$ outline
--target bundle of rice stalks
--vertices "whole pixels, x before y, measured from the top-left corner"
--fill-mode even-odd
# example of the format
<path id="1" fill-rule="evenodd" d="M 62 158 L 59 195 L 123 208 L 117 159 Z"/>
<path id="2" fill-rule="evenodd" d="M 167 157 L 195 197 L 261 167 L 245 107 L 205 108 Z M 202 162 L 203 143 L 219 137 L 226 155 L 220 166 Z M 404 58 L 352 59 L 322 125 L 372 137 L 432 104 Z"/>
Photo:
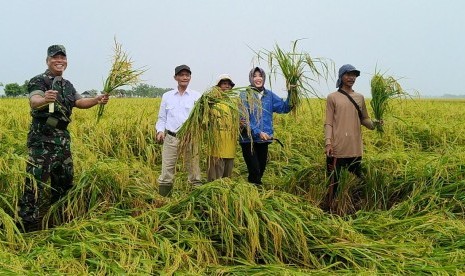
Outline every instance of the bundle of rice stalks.
<path id="1" fill-rule="evenodd" d="M 134 85 L 138 83 L 140 75 L 146 71 L 143 69 L 133 69 L 133 62 L 129 56 L 122 49 L 122 45 L 118 43 L 115 38 L 115 45 L 113 59 L 113 63 L 108 76 L 105 81 L 103 91 L 104 94 L 111 95 L 117 88 L 128 85 Z M 97 118 L 98 123 L 103 114 L 104 110 L 104 105 L 100 104 L 98 109 Z"/>
<path id="2" fill-rule="evenodd" d="M 275 77 L 279 73 L 285 78 L 286 84 L 286 89 L 288 90 L 290 99 L 289 100 L 290 105 L 294 106 L 293 113 L 294 115 L 296 113 L 296 109 L 300 106 L 303 99 L 313 96 L 320 97 L 312 83 L 319 83 L 320 78 L 328 79 L 330 69 L 334 67 L 332 61 L 321 58 L 313 58 L 309 53 L 297 51 L 297 44 L 299 40 L 295 40 L 292 44 L 292 48 L 290 52 L 284 50 L 276 44 L 273 50 L 264 50 L 257 52 L 258 60 L 267 60 L 271 73 L 269 77 L 271 84 L 271 74 Z"/>
<path id="3" fill-rule="evenodd" d="M 372 107 L 375 119 L 379 121 L 383 120 L 385 112 L 388 110 L 389 106 L 388 104 L 391 99 L 395 98 L 399 98 L 408 95 L 402 88 L 395 78 L 391 76 L 385 76 L 376 71 L 372 78 L 371 83 L 371 89 L 372 99 L 370 103 L 371 107 Z M 382 124 L 378 123 L 375 126 L 377 131 L 383 133 L 383 128 Z"/>
<path id="4" fill-rule="evenodd" d="M 207 153 L 218 150 L 221 145 L 219 142 L 220 138 L 220 131 L 227 130 L 231 136 L 237 137 L 239 132 L 239 110 L 237 98 L 237 89 L 222 92 L 217 86 L 213 86 L 201 96 L 195 104 L 188 118 L 176 134 L 179 139 L 182 152 L 198 152 L 198 146 L 202 145 L 204 149 Z"/>
<path id="5" fill-rule="evenodd" d="M 258 96 L 259 91 L 251 87 L 248 87 L 240 93 L 240 101 L 238 106 L 240 117 L 241 122 L 240 129 L 240 133 L 241 137 L 247 137 L 252 140 L 251 121 L 252 116 L 256 122 L 260 122 L 262 114 L 262 106 L 260 98 Z"/>

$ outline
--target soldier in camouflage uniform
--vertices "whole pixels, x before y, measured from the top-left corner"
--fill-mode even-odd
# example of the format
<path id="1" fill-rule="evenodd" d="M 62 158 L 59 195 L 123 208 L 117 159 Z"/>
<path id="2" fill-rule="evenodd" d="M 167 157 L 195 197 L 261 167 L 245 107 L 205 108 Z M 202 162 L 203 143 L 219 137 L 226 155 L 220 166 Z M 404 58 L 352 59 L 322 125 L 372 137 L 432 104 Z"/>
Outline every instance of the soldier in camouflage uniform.
<path id="1" fill-rule="evenodd" d="M 34 77 L 29 81 L 28 88 L 32 120 L 27 139 L 27 143 L 29 154 L 26 170 L 31 176 L 26 179 L 24 192 L 19 203 L 19 212 L 25 231 L 32 231 L 40 229 L 43 209 L 63 197 L 73 185 L 73 163 L 70 148 L 71 139 L 67 127 L 70 122 L 73 107 L 84 109 L 94 106 L 100 103 L 104 104 L 108 102 L 108 95 L 100 95 L 94 98 L 82 98 L 70 82 L 62 77 L 67 65 L 67 59 L 65 47 L 61 45 L 53 45 L 48 48 L 46 61 L 48 68 L 44 73 Z M 44 190 L 49 179 L 51 180 L 51 202 L 44 202 Z"/>

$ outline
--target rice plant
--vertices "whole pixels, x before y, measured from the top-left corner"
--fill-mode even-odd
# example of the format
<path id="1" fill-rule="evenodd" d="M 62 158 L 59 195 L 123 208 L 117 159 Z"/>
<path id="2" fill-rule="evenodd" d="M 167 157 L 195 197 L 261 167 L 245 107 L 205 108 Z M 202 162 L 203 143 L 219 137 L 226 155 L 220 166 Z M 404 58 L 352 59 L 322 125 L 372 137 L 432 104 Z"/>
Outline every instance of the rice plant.
<path id="1" fill-rule="evenodd" d="M 276 44 L 272 50 L 261 50 L 256 52 L 258 60 L 263 60 L 267 62 L 271 72 L 269 78 L 271 83 L 272 75 L 275 79 L 279 73 L 286 81 L 286 89 L 289 93 L 289 104 L 294 107 L 292 112 L 296 115 L 296 110 L 300 107 L 302 100 L 311 97 L 320 97 L 313 83 L 319 83 L 321 78 L 327 80 L 331 71 L 334 67 L 332 61 L 322 58 L 314 58 L 310 53 L 298 50 L 297 45 L 299 40 L 292 41 L 292 46 L 290 51 L 285 50 Z"/>
<path id="2" fill-rule="evenodd" d="M 196 102 L 187 120 L 181 127 L 177 133 L 180 143 L 181 152 L 199 152 L 199 146 L 201 145 L 204 152 L 208 153 L 217 151 L 222 146 L 220 142 L 221 140 L 222 130 L 228 130 L 228 134 L 236 139 L 240 135 L 246 135 L 251 136 L 250 127 L 243 128 L 240 132 L 240 119 L 244 120 L 247 126 L 249 125 L 250 119 L 248 109 L 249 105 L 255 110 L 261 111 L 261 108 L 257 109 L 258 101 L 257 97 L 248 96 L 239 98 L 238 93 L 244 94 L 244 91 L 249 91 L 248 95 L 251 93 L 248 88 L 237 88 L 227 91 L 221 91 L 218 86 L 213 86 L 203 94 Z M 246 107 L 242 98 L 246 99 L 245 100 Z"/>
<path id="3" fill-rule="evenodd" d="M 370 104 L 373 110 L 373 113 L 376 120 L 375 127 L 378 132 L 383 132 L 383 124 L 379 122 L 383 121 L 385 114 L 389 108 L 389 102 L 391 99 L 403 97 L 408 96 L 408 95 L 402 88 L 398 82 L 394 77 L 390 76 L 385 76 L 378 71 L 376 71 L 371 80 L 371 92 L 372 98 Z"/>
<path id="4" fill-rule="evenodd" d="M 0 273 L 11 275 L 36 274 L 111 275 L 115 274 L 156 275 L 211 275 L 307 275 L 311 273 L 330 275 L 398 275 L 411 274 L 460 275 L 464 273 L 465 253 L 465 172 L 463 100 L 403 100 L 391 106 L 392 112 L 403 118 L 398 124 L 385 125 L 383 138 L 371 131 L 365 133 L 364 178 L 360 180 L 350 175 L 341 178 L 341 189 L 337 197 L 340 216 L 323 212 L 318 206 L 324 196 L 326 187 L 324 144 L 322 136 L 321 121 L 324 115 L 324 100 L 311 99 L 311 107 L 304 105 L 298 117 L 276 116 L 275 134 L 286 142 L 285 148 L 269 146 L 269 162 L 262 189 L 258 189 L 245 181 L 246 168 L 238 149 L 233 178 L 215 181 L 194 189 L 188 187 L 186 174 L 179 174 L 174 184 L 178 191 L 170 198 L 161 198 L 157 193 L 157 179 L 161 165 L 160 146 L 156 144 L 153 124 L 156 119 L 160 99 L 114 99 L 113 104 L 106 107 L 111 123 L 95 129 L 94 114 L 78 109 L 69 128 L 73 141 L 73 159 L 75 166 L 75 185 L 69 194 L 51 208 L 45 223 L 49 222 L 48 229 L 27 233 L 18 233 L 15 215 L 24 180 L 27 149 L 25 141 L 30 118 L 27 98 L 15 99 L 0 99 L 0 217 Z"/>
<path id="5" fill-rule="evenodd" d="M 112 95 L 117 88 L 128 85 L 134 85 L 138 83 L 140 75 L 146 71 L 142 69 L 133 69 L 133 62 L 126 52 L 122 51 L 122 45 L 115 40 L 115 45 L 112 64 L 109 74 L 104 82 L 103 93 L 108 95 Z M 97 115 L 97 123 L 103 115 L 105 104 L 100 104 L 98 108 Z"/>
<path id="6" fill-rule="evenodd" d="M 261 100 L 257 96 L 257 90 L 251 87 L 247 87 L 241 91 L 240 96 L 240 100 L 238 104 L 238 108 L 240 117 L 240 131 L 239 135 L 244 138 L 248 138 L 252 140 L 251 119 L 254 118 L 257 122 L 261 121 L 263 109 L 262 107 Z"/>

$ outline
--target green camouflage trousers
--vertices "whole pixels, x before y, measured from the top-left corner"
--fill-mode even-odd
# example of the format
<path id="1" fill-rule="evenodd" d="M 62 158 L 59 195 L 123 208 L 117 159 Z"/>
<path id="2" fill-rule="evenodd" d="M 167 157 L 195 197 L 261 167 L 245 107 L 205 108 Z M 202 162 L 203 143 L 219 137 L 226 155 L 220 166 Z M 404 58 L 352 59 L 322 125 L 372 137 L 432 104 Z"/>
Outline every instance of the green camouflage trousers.
<path id="1" fill-rule="evenodd" d="M 19 215 L 22 219 L 23 223 L 26 228 L 39 228 L 40 222 L 48 208 L 66 194 L 73 184 L 73 163 L 70 148 L 70 140 L 61 136 L 62 142 L 57 144 L 53 143 L 42 143 L 42 146 L 29 146 L 29 156 L 26 168 L 31 177 L 26 177 L 24 194 L 19 202 Z M 47 183 L 49 179 L 51 180 L 50 191 L 50 200 L 47 200 L 44 192 L 47 187 Z M 35 186 L 32 177 L 35 179 Z"/>

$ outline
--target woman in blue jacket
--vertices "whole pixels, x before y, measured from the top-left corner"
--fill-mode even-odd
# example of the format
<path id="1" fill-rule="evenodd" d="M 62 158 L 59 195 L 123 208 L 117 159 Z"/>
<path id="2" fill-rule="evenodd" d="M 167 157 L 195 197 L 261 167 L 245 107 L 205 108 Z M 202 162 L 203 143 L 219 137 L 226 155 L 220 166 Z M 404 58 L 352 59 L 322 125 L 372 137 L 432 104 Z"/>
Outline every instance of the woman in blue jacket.
<path id="1" fill-rule="evenodd" d="M 268 145 L 273 141 L 273 112 L 278 113 L 286 113 L 290 112 L 292 108 L 289 104 L 289 96 L 285 101 L 270 90 L 264 88 L 265 78 L 265 73 L 262 68 L 256 67 L 249 72 L 250 89 L 249 92 L 241 92 L 241 101 L 248 115 L 248 123 L 243 116 L 240 123 L 245 130 L 247 123 L 250 128 L 250 132 L 248 135 L 243 132 L 239 139 L 243 155 L 248 171 L 248 181 L 257 185 L 262 185 L 261 179 L 266 168 L 268 152 Z M 252 99 L 247 99 L 247 97 L 252 97 Z"/>

